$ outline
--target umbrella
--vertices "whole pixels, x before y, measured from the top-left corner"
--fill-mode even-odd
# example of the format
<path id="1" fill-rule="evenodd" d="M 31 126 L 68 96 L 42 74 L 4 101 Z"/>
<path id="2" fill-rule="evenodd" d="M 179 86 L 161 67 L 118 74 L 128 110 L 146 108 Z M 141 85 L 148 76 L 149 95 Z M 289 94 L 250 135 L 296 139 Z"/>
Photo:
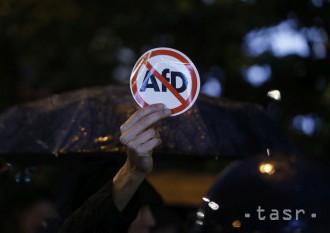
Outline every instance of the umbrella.
<path id="1" fill-rule="evenodd" d="M 12 107 L 0 116 L 0 152 L 1 156 L 48 154 L 60 155 L 73 154 L 92 154 L 98 153 L 113 154 L 113 152 L 124 152 L 125 149 L 119 141 L 119 128 L 138 108 L 133 99 L 127 86 L 108 86 L 83 89 L 54 96 L 27 104 Z M 155 151 L 161 154 L 172 155 L 182 155 L 231 157 L 244 157 L 263 152 L 267 149 L 289 153 L 296 151 L 277 125 L 267 115 L 260 106 L 247 103 L 240 103 L 223 99 L 215 99 L 201 95 L 193 107 L 184 114 L 166 119 L 155 126 L 160 132 L 164 144 Z"/>
<path id="2" fill-rule="evenodd" d="M 321 233 L 330 232 L 329 216 L 330 200 L 330 174 L 326 166 L 301 157 L 276 154 L 271 156 L 261 156 L 243 159 L 234 162 L 221 172 L 217 180 L 203 199 L 203 204 L 197 212 L 197 217 L 194 232 L 244 232 L 291 233 L 298 232 Z"/>

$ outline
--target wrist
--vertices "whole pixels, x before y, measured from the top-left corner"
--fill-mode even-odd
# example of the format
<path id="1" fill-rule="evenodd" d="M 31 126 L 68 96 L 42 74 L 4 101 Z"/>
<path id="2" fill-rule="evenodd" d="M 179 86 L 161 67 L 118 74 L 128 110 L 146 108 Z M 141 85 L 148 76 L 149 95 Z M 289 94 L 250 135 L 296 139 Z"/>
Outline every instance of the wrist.
<path id="1" fill-rule="evenodd" d="M 129 201 L 133 196 L 136 191 L 147 175 L 138 171 L 132 166 L 127 162 L 126 162 L 117 173 L 113 179 L 112 181 L 113 183 L 112 191 L 113 193 L 113 198 L 115 205 L 118 209 L 120 211 L 121 211 L 125 208 Z"/>
<path id="2" fill-rule="evenodd" d="M 125 164 L 123 166 L 128 176 L 132 177 L 134 179 L 144 179 L 148 176 L 151 171 L 143 170 L 142 170 L 134 164 L 128 160 L 126 160 Z"/>

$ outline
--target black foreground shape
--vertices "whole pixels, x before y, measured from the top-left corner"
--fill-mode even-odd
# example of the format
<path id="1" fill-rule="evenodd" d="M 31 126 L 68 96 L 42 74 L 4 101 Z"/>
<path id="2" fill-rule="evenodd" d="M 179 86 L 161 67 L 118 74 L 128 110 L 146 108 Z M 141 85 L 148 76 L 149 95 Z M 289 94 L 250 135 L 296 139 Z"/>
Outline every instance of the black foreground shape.
<path id="1" fill-rule="evenodd" d="M 302 156 L 285 155 L 278 153 L 273 153 L 271 156 L 263 155 L 237 160 L 229 165 L 220 173 L 218 178 L 205 196 L 203 203 L 196 214 L 196 220 L 193 233 L 243 233 L 248 232 L 271 233 L 326 233 L 330 232 L 329 216 L 330 202 L 330 174 L 327 165 L 315 162 L 315 161 L 302 158 Z"/>

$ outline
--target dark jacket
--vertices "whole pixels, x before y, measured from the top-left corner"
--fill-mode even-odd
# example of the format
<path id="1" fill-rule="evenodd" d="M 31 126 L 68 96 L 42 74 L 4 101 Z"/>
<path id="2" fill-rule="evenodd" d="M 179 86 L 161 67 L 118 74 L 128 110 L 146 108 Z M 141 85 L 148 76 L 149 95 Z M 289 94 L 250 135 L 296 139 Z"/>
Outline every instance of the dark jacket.
<path id="1" fill-rule="evenodd" d="M 87 168 L 83 166 L 70 174 L 65 175 L 65 185 L 61 187 L 62 192 L 59 198 L 58 207 L 61 218 L 49 220 L 38 233 L 122 233 L 127 232 L 129 226 L 135 219 L 141 206 L 146 205 L 154 205 L 161 204 L 162 200 L 160 196 L 150 184 L 146 180 L 142 183 L 131 200 L 122 212 L 117 209 L 113 201 L 112 190 L 112 178 L 115 174 L 116 169 L 109 169 L 110 165 L 103 162 L 101 163 L 88 163 Z"/>

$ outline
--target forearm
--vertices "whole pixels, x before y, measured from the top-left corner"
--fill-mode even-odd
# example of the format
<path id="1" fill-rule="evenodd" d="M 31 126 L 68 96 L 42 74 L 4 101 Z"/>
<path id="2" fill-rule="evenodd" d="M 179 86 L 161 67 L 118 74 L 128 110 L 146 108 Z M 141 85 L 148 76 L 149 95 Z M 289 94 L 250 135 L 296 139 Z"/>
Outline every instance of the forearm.
<path id="1" fill-rule="evenodd" d="M 139 187 L 148 174 L 141 172 L 138 171 L 127 162 L 123 165 L 123 166 L 118 172 L 113 179 L 113 190 L 112 188 L 113 196 L 113 200 L 115 205 L 119 211 L 123 211 L 129 202 L 132 198 Z"/>
<path id="2" fill-rule="evenodd" d="M 152 127 L 156 122 L 171 115 L 171 111 L 165 108 L 165 104 L 157 104 L 148 106 L 139 110 L 135 113 L 120 127 L 121 133 L 120 141 L 127 147 L 127 160 L 125 164 L 113 179 L 113 196 L 116 207 L 121 211 L 124 209 L 140 185 L 153 168 L 153 163 L 152 152 L 155 147 L 161 144 L 158 132 Z"/>

